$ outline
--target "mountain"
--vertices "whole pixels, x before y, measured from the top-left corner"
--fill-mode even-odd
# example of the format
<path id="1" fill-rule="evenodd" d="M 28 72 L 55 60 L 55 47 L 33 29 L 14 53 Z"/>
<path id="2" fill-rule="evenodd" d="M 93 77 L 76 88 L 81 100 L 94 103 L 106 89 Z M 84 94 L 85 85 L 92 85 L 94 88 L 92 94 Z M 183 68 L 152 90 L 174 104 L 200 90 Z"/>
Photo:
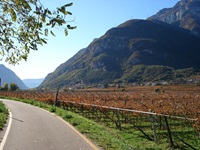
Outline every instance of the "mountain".
<path id="1" fill-rule="evenodd" d="M 147 19 L 153 19 L 158 20 L 171 24 L 187 29 L 191 31 L 192 33 L 197 35 L 200 36 L 200 0 L 181 0 L 172 8 L 166 8 L 161 10 L 156 14 L 152 16 L 149 18 Z"/>
<path id="2" fill-rule="evenodd" d="M 124 80 L 134 82 L 140 80 L 146 80 L 147 76 L 141 77 L 145 70 L 147 74 L 152 76 L 148 80 L 161 79 L 167 79 L 166 75 L 170 78 L 176 74 L 173 69 L 181 69 L 190 68 L 199 69 L 200 63 L 199 59 L 200 53 L 200 39 L 198 36 L 191 34 L 188 30 L 156 20 L 130 20 L 114 28 L 108 30 L 105 35 L 95 40 L 86 48 L 80 51 L 70 59 L 61 65 L 52 73 L 48 75 L 40 86 L 40 88 L 44 87 L 49 88 L 54 88 L 61 86 L 71 85 L 83 82 L 87 84 L 102 83 L 109 83 L 116 81 Z M 159 74 L 164 73 L 162 77 Z"/>
<path id="3" fill-rule="evenodd" d="M 6 67 L 2 64 L 0 64 L 0 70 L 1 86 L 3 86 L 6 82 L 9 86 L 11 82 L 12 83 L 18 84 L 16 85 L 21 89 L 27 89 L 26 85 L 25 85 L 21 79 L 11 70 Z"/>
<path id="4" fill-rule="evenodd" d="M 23 81 L 26 86 L 30 88 L 34 88 L 37 87 L 43 82 L 44 78 L 40 78 L 42 79 L 24 79 Z"/>
<path id="5" fill-rule="evenodd" d="M 181 0 L 172 8 L 163 9 L 156 14 L 146 20 L 135 19 L 127 21 L 118 26 L 107 31 L 104 35 L 90 43 L 89 46 L 81 50 L 70 59 L 61 65 L 53 72 L 49 74 L 38 88 L 55 88 L 78 84 L 79 83 L 92 84 L 105 84 L 115 82 L 137 82 L 167 80 L 171 80 L 188 77 L 199 73 L 200 67 L 200 38 L 199 33 L 200 21 L 200 15 L 199 11 L 200 9 L 199 0 Z"/>

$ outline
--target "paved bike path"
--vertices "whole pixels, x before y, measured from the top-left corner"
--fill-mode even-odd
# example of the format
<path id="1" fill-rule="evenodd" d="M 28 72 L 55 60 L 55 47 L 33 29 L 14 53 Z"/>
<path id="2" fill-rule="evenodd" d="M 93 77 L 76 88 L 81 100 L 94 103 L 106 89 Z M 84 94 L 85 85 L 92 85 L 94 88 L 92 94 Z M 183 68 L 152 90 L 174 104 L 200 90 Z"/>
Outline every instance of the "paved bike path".
<path id="1" fill-rule="evenodd" d="M 12 122 L 10 130 L 4 146 L 3 150 L 93 150 L 98 148 L 72 128 L 68 124 L 51 113 L 34 106 L 27 104 L 19 102 L 7 100 L 2 100 L 10 110 L 12 114 L 12 119 L 11 117 Z"/>

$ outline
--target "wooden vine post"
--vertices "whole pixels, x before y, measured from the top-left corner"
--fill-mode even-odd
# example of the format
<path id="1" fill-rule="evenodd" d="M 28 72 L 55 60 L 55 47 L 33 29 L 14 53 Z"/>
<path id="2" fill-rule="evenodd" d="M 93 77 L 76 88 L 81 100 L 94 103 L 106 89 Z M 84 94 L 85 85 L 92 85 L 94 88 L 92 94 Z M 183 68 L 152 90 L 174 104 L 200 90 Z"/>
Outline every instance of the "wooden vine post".
<path id="1" fill-rule="evenodd" d="M 170 142 L 170 147 L 173 147 L 174 146 L 171 133 L 170 129 L 167 118 L 165 115 L 164 118 L 165 120 L 168 133 L 168 135 Z"/>
<path id="2" fill-rule="evenodd" d="M 58 87 L 56 94 L 55 106 L 59 107 L 59 101 L 58 97 L 59 89 Z"/>
<path id="3" fill-rule="evenodd" d="M 119 112 L 119 109 L 116 109 L 115 114 L 116 112 L 117 121 L 116 119 L 116 124 L 117 128 L 121 130 L 121 124 Z"/>
<path id="4" fill-rule="evenodd" d="M 150 114 L 152 126 L 153 133 L 154 137 L 154 141 L 157 142 L 157 138 L 155 124 L 155 118 L 153 114 Z M 151 109 L 150 112 L 151 113 L 152 113 Z"/>

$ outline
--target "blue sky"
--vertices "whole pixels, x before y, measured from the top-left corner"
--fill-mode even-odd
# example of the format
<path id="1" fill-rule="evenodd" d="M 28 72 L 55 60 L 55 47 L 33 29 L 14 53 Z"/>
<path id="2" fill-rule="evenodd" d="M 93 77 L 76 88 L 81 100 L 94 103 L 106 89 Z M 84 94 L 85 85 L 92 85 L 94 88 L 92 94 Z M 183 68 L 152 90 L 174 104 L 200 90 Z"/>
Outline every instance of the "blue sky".
<path id="1" fill-rule="evenodd" d="M 74 14 L 67 19 L 70 21 L 74 20 L 74 22 L 68 24 L 77 26 L 77 29 L 69 31 L 69 36 L 65 37 L 63 32 L 59 30 L 55 30 L 56 37 L 48 36 L 48 44 L 43 46 L 39 46 L 39 50 L 35 52 L 33 50 L 30 54 L 27 61 L 22 61 L 17 65 L 13 66 L 8 64 L 4 62 L 0 62 L 12 70 L 22 79 L 27 79 L 44 78 L 49 73 L 53 72 L 58 66 L 66 61 L 70 58 L 81 49 L 87 47 L 93 39 L 102 36 L 108 30 L 113 27 L 115 27 L 124 22 L 131 19 L 145 19 L 149 17 L 159 11 L 160 9 L 173 7 L 179 0 L 115 0 L 71 0 L 73 1 L 65 0 L 42 0 L 44 5 L 50 7 L 55 7 L 60 6 L 67 3 L 73 2 L 73 6 L 67 8 Z"/>

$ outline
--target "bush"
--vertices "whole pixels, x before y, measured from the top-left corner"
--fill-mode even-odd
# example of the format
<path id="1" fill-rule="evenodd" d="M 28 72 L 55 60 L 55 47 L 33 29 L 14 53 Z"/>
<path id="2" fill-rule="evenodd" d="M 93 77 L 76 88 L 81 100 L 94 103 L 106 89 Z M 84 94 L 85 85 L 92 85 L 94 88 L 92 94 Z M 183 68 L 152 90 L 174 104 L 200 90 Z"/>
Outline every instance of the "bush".
<path id="1" fill-rule="evenodd" d="M 158 88 L 157 87 L 154 91 L 157 93 L 160 93 L 160 89 Z"/>
<path id="2" fill-rule="evenodd" d="M 12 83 L 10 83 L 10 91 L 15 91 L 19 89 L 20 88 L 16 85 L 18 84 Z"/>
<path id="3" fill-rule="evenodd" d="M 0 130 L 3 129 L 4 125 L 6 122 L 8 115 L 8 111 L 4 104 L 2 104 L 4 103 L 0 101 Z"/>

